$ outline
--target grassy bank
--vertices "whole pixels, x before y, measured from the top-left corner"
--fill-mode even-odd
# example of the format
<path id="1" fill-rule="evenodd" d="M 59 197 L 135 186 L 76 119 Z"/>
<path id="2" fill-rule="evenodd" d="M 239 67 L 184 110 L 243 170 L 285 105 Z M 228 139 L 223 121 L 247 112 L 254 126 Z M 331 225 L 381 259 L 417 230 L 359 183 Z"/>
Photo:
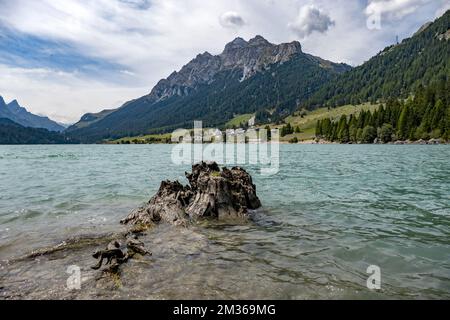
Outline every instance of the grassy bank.
<path id="1" fill-rule="evenodd" d="M 315 137 L 315 128 L 318 120 L 322 120 L 327 118 L 338 119 L 343 115 L 348 116 L 352 114 L 357 115 L 363 110 L 366 111 L 368 110 L 373 111 L 379 108 L 379 104 L 375 104 L 365 103 L 366 104 L 354 105 L 348 105 L 332 109 L 324 108 L 317 109 L 313 111 L 301 111 L 297 112 L 293 115 L 286 118 L 284 122 L 289 123 L 295 128 L 300 127 L 300 133 L 289 134 L 281 138 L 281 141 L 288 141 L 296 137 L 300 141 L 313 140 Z M 278 128 L 280 129 L 285 125 L 271 125 L 271 128 Z"/>
<path id="2" fill-rule="evenodd" d="M 315 137 L 315 128 L 318 120 L 322 120 L 327 118 L 338 119 L 343 115 L 348 116 L 352 114 L 357 115 L 363 110 L 368 111 L 366 110 L 375 111 L 379 106 L 378 104 L 374 104 L 364 103 L 366 104 L 344 106 L 332 109 L 322 108 L 312 111 L 299 111 L 290 116 L 285 119 L 285 123 L 290 123 L 292 127 L 296 128 L 299 127 L 301 131 L 296 133 L 287 135 L 281 138 L 281 142 L 287 142 L 295 137 L 300 141 L 304 141 L 313 140 Z M 164 143 L 170 142 L 171 134 L 154 134 L 150 135 L 133 137 L 127 137 L 115 140 L 107 141 L 104 143 L 111 144 L 141 144 Z M 233 119 L 225 124 L 225 128 L 238 127 L 243 123 L 248 122 L 255 114 L 245 114 L 237 116 Z M 276 128 L 281 129 L 284 125 L 269 124 L 272 129 Z M 265 125 L 260 127 L 264 129 Z"/>
<path id="3" fill-rule="evenodd" d="M 152 134 L 154 135 L 149 135 L 133 137 L 127 137 L 115 140 L 105 141 L 106 144 L 152 144 L 165 143 L 169 143 L 171 139 L 171 134 Z"/>
<path id="4" fill-rule="evenodd" d="M 248 121 L 256 115 L 254 114 L 244 114 L 242 115 L 238 115 L 234 118 L 226 123 L 225 126 L 227 128 L 238 128 L 242 126 L 242 124 L 250 122 Z"/>

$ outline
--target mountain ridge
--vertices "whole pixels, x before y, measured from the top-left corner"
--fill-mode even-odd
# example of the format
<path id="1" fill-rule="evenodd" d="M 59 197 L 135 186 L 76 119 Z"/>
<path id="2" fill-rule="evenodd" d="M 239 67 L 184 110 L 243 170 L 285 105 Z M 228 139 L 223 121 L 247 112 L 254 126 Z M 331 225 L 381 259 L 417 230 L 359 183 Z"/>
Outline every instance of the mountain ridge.
<path id="1" fill-rule="evenodd" d="M 404 39 L 401 43 L 388 46 L 362 65 L 357 67 L 328 83 L 315 93 L 304 103 L 308 108 L 313 109 L 320 106 L 334 107 L 349 104 L 358 104 L 369 101 L 386 100 L 391 97 L 406 98 L 421 86 L 425 86 L 438 81 L 450 75 L 450 47 L 448 41 L 450 37 L 446 36 L 450 31 L 450 9 L 445 14 L 433 21 L 425 24 L 409 38 Z"/>
<path id="2" fill-rule="evenodd" d="M 14 99 L 14 100 L 7 104 L 0 95 L 0 118 L 6 118 L 11 120 L 16 123 L 25 127 L 38 128 L 42 128 L 46 129 L 50 131 L 61 132 L 65 130 L 65 127 L 52 120 L 47 117 L 39 116 L 32 113 L 28 111 L 18 103 L 18 101 Z"/>
<path id="3" fill-rule="evenodd" d="M 218 125 L 225 123 L 232 118 L 234 114 L 250 110 L 254 112 L 270 107 L 281 105 L 285 113 L 295 108 L 296 97 L 308 94 L 336 74 L 348 71 L 352 68 L 344 64 L 338 64 L 304 53 L 298 41 L 276 45 L 269 42 L 261 36 L 257 36 L 247 41 L 238 37 L 226 45 L 222 53 L 214 56 L 207 52 L 198 55 L 178 71 L 173 72 L 170 76 L 159 81 L 148 95 L 128 102 L 120 108 L 86 127 L 81 128 L 76 124 L 67 130 L 74 135 L 89 141 L 120 137 L 132 134 L 142 134 L 157 131 L 169 131 L 188 124 L 192 120 L 202 118 L 210 125 Z M 287 88 L 292 89 L 294 93 L 279 94 L 276 93 Z"/>
<path id="4" fill-rule="evenodd" d="M 220 72 L 240 68 L 244 70 L 242 81 L 251 77 L 256 73 L 264 70 L 271 64 L 287 62 L 294 55 L 301 52 L 301 46 L 299 42 L 284 43 L 279 45 L 272 44 L 261 36 L 258 35 L 246 42 L 243 38 L 238 37 L 226 45 L 222 53 L 218 55 L 213 55 L 208 52 L 198 55 L 178 71 L 174 71 L 168 78 L 160 80 L 150 93 L 149 98 L 158 102 L 176 95 L 181 96 L 188 95 L 191 90 L 195 89 L 200 85 L 210 83 L 215 75 Z"/>

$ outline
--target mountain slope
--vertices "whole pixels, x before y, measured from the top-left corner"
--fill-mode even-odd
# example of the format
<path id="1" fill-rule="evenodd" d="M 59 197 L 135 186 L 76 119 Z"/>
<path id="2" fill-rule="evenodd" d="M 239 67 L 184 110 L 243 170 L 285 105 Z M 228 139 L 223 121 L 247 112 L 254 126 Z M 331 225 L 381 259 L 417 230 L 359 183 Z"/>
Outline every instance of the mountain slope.
<path id="1" fill-rule="evenodd" d="M 43 128 L 51 131 L 62 132 L 65 128 L 61 125 L 53 121 L 48 118 L 35 115 L 29 112 L 24 108 L 20 106 L 18 102 L 15 100 L 6 105 L 2 97 L 0 97 L 0 118 L 6 118 L 12 120 L 12 121 L 25 127 L 38 128 Z"/>
<path id="2" fill-rule="evenodd" d="M 260 35 L 248 41 L 238 38 L 226 45 L 222 54 L 215 56 L 208 53 L 200 54 L 178 72 L 174 72 L 166 79 L 161 80 L 153 89 L 149 95 L 129 102 L 117 110 L 86 126 L 75 125 L 67 130 L 87 143 L 109 138 L 117 138 L 142 134 L 166 132 L 182 127 L 191 127 L 194 119 L 204 120 L 205 125 L 221 125 L 233 118 L 236 114 L 251 113 L 268 109 L 275 109 L 275 114 L 279 117 L 289 114 L 297 107 L 298 101 L 304 101 L 324 83 L 330 80 L 336 74 L 348 71 L 350 66 L 334 63 L 303 53 L 299 42 L 276 45 L 270 43 Z"/>
<path id="3" fill-rule="evenodd" d="M 94 123 L 101 120 L 102 119 L 108 115 L 118 110 L 110 109 L 112 110 L 104 110 L 100 112 L 96 113 L 90 113 L 86 114 L 81 117 L 80 121 L 73 125 L 68 128 L 69 131 L 83 128 L 93 124 Z"/>
<path id="4" fill-rule="evenodd" d="M 326 84 L 308 100 L 307 106 L 312 109 L 318 106 L 335 106 L 353 104 L 381 99 L 385 100 L 390 97 L 399 97 L 406 98 L 421 85 L 427 85 L 444 79 L 450 75 L 450 46 L 449 42 L 450 26 L 450 11 L 447 11 L 444 15 L 432 23 L 427 23 L 410 38 L 406 39 L 400 44 L 388 47 L 364 64 Z"/>
<path id="5" fill-rule="evenodd" d="M 316 126 L 316 135 L 327 140 L 345 143 L 351 142 L 374 143 L 380 141 L 385 143 L 400 140 L 416 141 L 417 140 L 442 139 L 447 142 L 450 138 L 450 78 L 420 88 L 414 92 L 413 96 L 405 101 L 394 99 L 387 100 L 386 106 L 382 105 L 374 111 L 364 111 L 357 115 L 346 116 L 336 119 L 326 118 L 320 119 Z"/>
<path id="6" fill-rule="evenodd" d="M 18 124 L 9 119 L 5 118 L 0 118 L 0 144 L 60 144 L 75 143 L 75 141 L 66 137 L 66 136 L 57 132 L 49 131 L 45 129 L 39 128 L 35 128 L 25 127 Z"/>

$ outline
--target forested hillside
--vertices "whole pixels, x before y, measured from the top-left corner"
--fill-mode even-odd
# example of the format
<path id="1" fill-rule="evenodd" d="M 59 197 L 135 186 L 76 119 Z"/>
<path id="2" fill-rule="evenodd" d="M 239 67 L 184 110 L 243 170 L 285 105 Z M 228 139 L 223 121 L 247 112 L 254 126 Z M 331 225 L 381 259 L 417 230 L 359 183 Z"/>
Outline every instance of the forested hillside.
<path id="1" fill-rule="evenodd" d="M 382 99 L 386 100 L 391 97 L 407 98 L 411 93 L 422 85 L 427 85 L 440 80 L 450 74 L 450 47 L 449 43 L 450 11 L 447 11 L 443 16 L 420 32 L 398 44 L 387 48 L 364 64 L 348 72 L 337 77 L 332 81 L 326 84 L 305 103 L 310 109 L 319 106 L 337 106 L 349 104 L 355 104 Z"/>
<path id="2" fill-rule="evenodd" d="M 4 118 L 0 118 L 0 144 L 59 144 L 76 143 L 76 141 L 68 138 L 64 135 L 57 132 L 51 131 L 46 130 L 48 129 L 36 128 L 24 127 L 14 122 L 9 119 Z"/>
<path id="3" fill-rule="evenodd" d="M 445 140 L 450 140 L 450 79 L 446 78 L 426 87 L 421 86 L 414 92 L 414 97 L 403 101 L 393 98 L 389 99 L 385 106 L 381 106 L 376 112 L 364 111 L 358 116 L 343 116 L 336 122 L 328 118 L 317 122 L 316 136 L 330 141 L 345 143 L 352 142 L 373 143 L 375 139 L 385 143 L 398 140 L 424 140 L 441 138 Z"/>

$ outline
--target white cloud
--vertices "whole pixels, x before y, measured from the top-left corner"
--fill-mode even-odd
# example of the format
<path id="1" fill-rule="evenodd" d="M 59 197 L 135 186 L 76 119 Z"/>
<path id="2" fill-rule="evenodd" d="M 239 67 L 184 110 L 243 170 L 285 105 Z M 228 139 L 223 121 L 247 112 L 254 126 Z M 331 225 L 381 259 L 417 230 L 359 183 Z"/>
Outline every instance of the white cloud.
<path id="1" fill-rule="evenodd" d="M 7 93 L 0 93 L 6 101 L 17 99 L 22 106 L 27 108 L 27 110 L 36 114 L 45 114 L 54 120 L 66 123 L 70 123 L 78 120 L 83 113 L 96 112 L 106 109 L 118 107 L 122 104 L 127 101 L 143 95 L 148 92 L 148 88 L 143 88 L 116 86 L 85 78 L 77 73 L 68 73 L 55 70 L 39 68 L 30 69 L 9 67 L 0 64 L 0 87 Z"/>
<path id="2" fill-rule="evenodd" d="M 329 15 L 322 10 L 313 5 L 306 5 L 301 8 L 297 17 L 295 21 L 289 24 L 289 26 L 300 38 L 304 38 L 310 35 L 314 32 L 324 33 L 332 26 L 336 23 L 331 19 Z"/>
<path id="3" fill-rule="evenodd" d="M 437 18 L 442 16 L 446 11 L 450 10 L 450 1 L 448 2 L 444 2 L 441 8 L 440 8 L 436 11 L 435 16 Z"/>
<path id="4" fill-rule="evenodd" d="M 365 10 L 366 15 L 371 16 L 376 15 L 385 16 L 391 19 L 400 19 L 407 15 L 415 12 L 419 8 L 423 5 L 431 1 L 432 0 L 370 0 Z"/>
<path id="5" fill-rule="evenodd" d="M 243 26 L 246 24 L 244 19 L 243 18 L 239 13 L 233 11 L 229 11 L 227 12 L 226 12 L 220 16 L 220 22 L 223 27 L 228 28 L 238 28 Z"/>
<path id="6" fill-rule="evenodd" d="M 35 1 L 31 0 L 19 0 L 12 2 L 0 2 L 1 21 L 14 29 L 27 34 L 71 43 L 86 55 L 107 60 L 123 65 L 131 71 L 139 71 L 143 74 L 163 71 L 167 72 L 181 66 L 177 58 L 183 55 L 184 59 L 193 55 L 197 48 L 207 46 L 208 41 L 220 33 L 211 31 L 221 29 L 216 20 L 220 13 L 213 7 L 199 0 L 182 1 L 178 2 L 162 0 L 153 0 L 150 7 L 142 9 L 142 1 L 134 0 L 104 0 L 88 1 L 66 0 L 62 1 L 52 0 Z M 202 35 L 199 37 L 188 37 L 194 34 Z M 210 15 L 211 11 L 217 11 L 216 15 Z M 161 71 L 161 65 L 166 67 Z"/>
<path id="7" fill-rule="evenodd" d="M 16 98 L 33 112 L 45 113 L 58 120 L 75 121 L 84 113 L 117 106 L 122 102 L 148 93 L 158 80 L 179 69 L 200 52 L 220 53 L 227 42 L 238 36 L 249 39 L 260 33 L 273 43 L 290 42 L 301 37 L 304 51 L 330 60 L 357 64 L 361 63 L 395 40 L 395 35 L 409 36 L 425 22 L 434 18 L 435 12 L 449 0 L 426 1 L 426 10 L 416 10 L 414 14 L 406 15 L 394 25 L 387 25 L 374 33 L 366 28 L 367 13 L 373 11 L 402 15 L 426 0 L 365 1 L 359 0 L 216 0 L 212 1 L 196 0 L 38 0 L 24 0 L 6 1 L 0 0 L 0 23 L 17 32 L 70 45 L 77 53 L 117 65 L 116 75 L 107 80 L 112 70 L 97 71 L 97 75 L 70 73 L 66 74 L 43 66 L 39 69 L 14 68 L 14 60 L 8 56 L 0 56 L 3 64 L 0 69 L 0 94 L 10 99 Z M 316 32 L 322 32 L 320 37 L 311 36 Z"/>

